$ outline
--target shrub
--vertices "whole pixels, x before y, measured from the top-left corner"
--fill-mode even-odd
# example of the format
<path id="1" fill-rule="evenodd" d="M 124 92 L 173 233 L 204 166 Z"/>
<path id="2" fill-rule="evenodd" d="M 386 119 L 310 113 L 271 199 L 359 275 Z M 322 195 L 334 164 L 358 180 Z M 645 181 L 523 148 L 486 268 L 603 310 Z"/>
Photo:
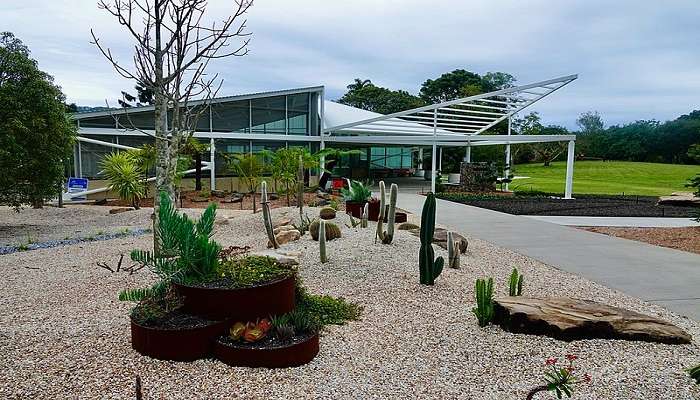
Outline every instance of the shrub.
<path id="1" fill-rule="evenodd" d="M 336 216 L 336 210 L 330 207 L 325 207 L 320 210 L 319 214 L 320 218 L 325 220 L 334 219 Z"/>
<path id="2" fill-rule="evenodd" d="M 326 240 L 331 240 L 342 237 L 341 229 L 335 224 L 328 222 L 325 225 Z M 319 220 L 314 220 L 309 227 L 309 231 L 311 236 L 313 240 L 318 241 L 319 239 L 319 227 L 320 223 Z"/>
<path id="3" fill-rule="evenodd" d="M 316 295 L 308 294 L 306 290 L 299 284 L 297 287 L 296 310 L 309 314 L 318 320 L 323 325 L 343 325 L 348 321 L 357 320 L 361 314 L 362 309 L 359 305 L 347 302 L 344 298 L 338 298 L 328 295 Z"/>

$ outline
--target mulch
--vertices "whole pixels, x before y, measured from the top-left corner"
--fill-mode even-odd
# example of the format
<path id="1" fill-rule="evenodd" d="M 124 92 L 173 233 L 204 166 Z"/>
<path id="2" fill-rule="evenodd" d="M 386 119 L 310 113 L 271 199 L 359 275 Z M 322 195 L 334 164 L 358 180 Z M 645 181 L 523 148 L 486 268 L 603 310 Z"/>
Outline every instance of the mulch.
<path id="1" fill-rule="evenodd" d="M 645 228 L 623 227 L 578 227 L 578 228 L 592 232 L 648 243 L 654 245 L 700 254 L 700 227 L 662 228 Z"/>

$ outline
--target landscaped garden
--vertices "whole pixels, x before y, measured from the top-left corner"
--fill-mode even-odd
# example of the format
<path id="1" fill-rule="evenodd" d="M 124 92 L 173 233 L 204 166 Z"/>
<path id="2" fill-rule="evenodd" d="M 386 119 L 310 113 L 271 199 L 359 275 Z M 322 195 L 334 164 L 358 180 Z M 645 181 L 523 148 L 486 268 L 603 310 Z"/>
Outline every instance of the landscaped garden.
<path id="1" fill-rule="evenodd" d="M 700 389 L 684 370 L 700 362 L 700 347 L 687 341 L 700 332 L 700 325 L 665 310 L 494 245 L 434 226 L 435 200 L 428 195 L 422 216 L 408 215 L 408 223 L 395 223 L 397 190 L 394 184 L 374 200 L 362 185 L 354 184 L 345 192 L 346 200 L 363 202 L 359 219 L 329 208 L 303 207 L 268 208 L 266 185 L 260 198 L 263 212 L 222 215 L 216 209 L 179 211 L 160 204 L 160 255 L 153 254 L 152 232 L 4 255 L 0 259 L 6 277 L 4 295 L 0 301 L 1 343 L 6 360 L 0 371 L 1 397 L 33 398 L 50 392 L 54 397 L 133 398 L 137 375 L 143 398 L 351 398 L 380 397 L 403 398 L 553 398 L 570 394 L 577 398 L 692 398 L 700 395 Z M 110 215 L 104 207 L 69 207 L 76 210 L 99 209 L 114 222 L 131 214 L 131 224 L 149 226 L 149 214 L 141 211 Z M 61 209 L 23 210 L 30 220 L 33 213 L 61 213 Z M 372 202 L 379 204 L 377 223 L 368 218 Z M 535 325 L 522 320 L 522 312 L 529 313 Z M 590 327 L 585 318 L 601 319 Z M 265 291 L 269 294 L 251 295 L 251 291 Z M 246 366 L 288 367 L 272 369 Z"/>

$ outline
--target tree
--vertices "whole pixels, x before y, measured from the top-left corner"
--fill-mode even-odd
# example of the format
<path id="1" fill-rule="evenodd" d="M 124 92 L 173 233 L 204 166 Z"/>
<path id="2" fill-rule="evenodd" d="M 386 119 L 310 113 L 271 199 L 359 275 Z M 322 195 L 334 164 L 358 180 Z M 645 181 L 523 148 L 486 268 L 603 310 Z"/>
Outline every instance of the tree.
<path id="1" fill-rule="evenodd" d="M 367 79 L 363 80 L 359 78 L 354 78 L 354 83 L 347 85 L 347 89 L 352 91 L 353 90 L 358 90 L 363 88 L 372 84 L 371 80 Z"/>
<path id="2" fill-rule="evenodd" d="M 688 150 L 687 153 L 688 158 L 689 158 L 694 161 L 700 163 L 700 143 L 696 143 L 696 144 L 691 145 Z"/>
<path id="3" fill-rule="evenodd" d="M 118 104 L 123 108 L 130 108 L 135 106 L 139 107 L 145 105 L 154 105 L 153 90 L 149 88 L 145 87 L 138 83 L 134 86 L 138 94 L 136 96 L 124 91 L 121 92 L 122 98 L 118 100 Z M 131 104 L 135 102 L 135 104 Z"/>
<path id="4" fill-rule="evenodd" d="M 420 91 L 420 96 L 427 104 L 438 103 L 481 93 L 483 89 L 481 75 L 461 69 L 458 69 L 451 72 L 443 74 L 435 80 L 429 79 L 422 84 Z"/>
<path id="5" fill-rule="evenodd" d="M 243 153 L 241 154 L 234 154 L 232 159 L 229 162 L 229 169 L 236 173 L 240 179 L 244 182 L 247 187 L 248 191 L 252 196 L 253 206 L 253 213 L 256 213 L 256 194 L 261 182 L 261 178 L 265 170 L 265 166 L 261 161 L 257 154 Z"/>
<path id="6" fill-rule="evenodd" d="M 232 56 L 242 56 L 246 54 L 250 34 L 245 32 L 246 20 L 240 21 L 252 4 L 252 0 L 235 0 L 232 14 L 223 18 L 221 23 L 207 22 L 207 0 L 99 0 L 98 7 L 114 17 L 126 31 L 134 43 L 133 67 L 129 68 L 119 62 L 108 47 L 103 45 L 92 30 L 93 42 L 119 75 L 152 92 L 155 111 L 156 187 L 154 202 L 156 216 L 158 215 L 159 193 L 164 192 L 174 201 L 175 195 L 180 149 L 194 132 L 198 118 L 207 110 L 208 101 L 214 97 L 221 84 L 216 73 L 212 76 L 206 73 L 210 60 Z M 192 105 L 191 101 L 196 99 L 203 100 L 197 105 Z M 235 39 L 236 45 L 228 49 Z M 158 223 L 157 216 L 153 223 Z"/>
<path id="7" fill-rule="evenodd" d="M 348 91 L 337 102 L 381 114 L 389 114 L 406 110 L 426 105 L 421 99 L 403 90 L 392 90 L 374 85 L 369 80 L 361 81 L 357 78 L 355 83 L 348 85 Z"/>
<path id="8" fill-rule="evenodd" d="M 41 207 L 44 201 L 61 194 L 65 161 L 71 156 L 76 127 L 69 119 L 66 111 L 65 98 L 59 87 L 54 84 L 53 77 L 38 69 L 37 62 L 30 58 L 29 49 L 11 33 L 3 31 L 0 35 L 0 119 L 0 167 L 3 172 L 0 176 L 0 203 L 11 205 L 18 211 L 22 205 L 28 203 L 35 207 Z"/>
<path id="9" fill-rule="evenodd" d="M 482 89 L 486 92 L 490 92 L 504 89 L 513 87 L 516 82 L 516 78 L 510 74 L 502 72 L 488 72 L 482 76 Z"/>
<path id="10" fill-rule="evenodd" d="M 596 111 L 590 111 L 581 114 L 577 120 L 576 123 L 581 130 L 581 134 L 596 134 L 602 132 L 604 129 L 604 123 L 600 114 Z"/>

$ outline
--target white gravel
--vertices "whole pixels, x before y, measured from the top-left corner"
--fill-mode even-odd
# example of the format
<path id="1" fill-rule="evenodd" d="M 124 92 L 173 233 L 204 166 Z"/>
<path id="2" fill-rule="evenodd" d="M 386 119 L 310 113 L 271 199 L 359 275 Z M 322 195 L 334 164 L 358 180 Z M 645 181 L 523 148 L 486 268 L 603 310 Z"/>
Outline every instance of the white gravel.
<path id="1" fill-rule="evenodd" d="M 142 377 L 145 394 L 148 399 L 313 398 L 331 399 L 406 398 L 436 398 L 523 399 L 528 389 L 541 383 L 544 358 L 572 353 L 580 356 L 579 368 L 593 376 L 593 384 L 577 387 L 575 399 L 690 399 L 700 397 L 700 391 L 681 369 L 700 362 L 700 348 L 695 344 L 678 346 L 625 341 L 590 340 L 567 343 L 544 337 L 509 334 L 496 327 L 478 328 L 472 312 L 475 278 L 486 274 L 496 278 L 498 293 L 505 294 L 506 278 L 515 265 L 525 274 L 524 293 L 541 296 L 564 295 L 600 301 L 667 319 L 698 337 L 700 325 L 655 306 L 469 236 L 470 252 L 462 257 L 462 270 L 445 270 L 432 288 L 418 284 L 418 238 L 399 230 L 392 245 L 373 244 L 374 227 L 351 229 L 342 224 L 343 238 L 328 242 L 329 263 L 320 264 L 317 245 L 308 235 L 284 248 L 303 251 L 301 275 L 312 292 L 343 296 L 366 307 L 361 321 L 329 328 L 322 336 L 320 356 L 304 367 L 280 370 L 233 368 L 209 359 L 190 363 L 163 362 L 141 356 L 130 348 L 128 314 L 130 304 L 117 302 L 117 291 L 126 287 L 142 286 L 153 280 L 151 273 L 111 273 L 94 265 L 98 261 L 116 262 L 118 255 L 135 247 L 148 248 L 153 238 L 149 235 L 0 256 L 4 290 L 0 299 L 0 346 L 4 361 L 0 367 L 0 398 L 24 399 L 57 398 L 116 399 L 133 398 L 133 384 L 136 373 Z M 218 225 L 215 237 L 224 245 L 248 245 L 262 249 L 267 242 L 260 215 L 247 214 Z M 296 217 L 296 209 L 273 209 L 276 219 L 285 214 Z M 442 249 L 436 248 L 437 255 L 446 255 Z"/>

